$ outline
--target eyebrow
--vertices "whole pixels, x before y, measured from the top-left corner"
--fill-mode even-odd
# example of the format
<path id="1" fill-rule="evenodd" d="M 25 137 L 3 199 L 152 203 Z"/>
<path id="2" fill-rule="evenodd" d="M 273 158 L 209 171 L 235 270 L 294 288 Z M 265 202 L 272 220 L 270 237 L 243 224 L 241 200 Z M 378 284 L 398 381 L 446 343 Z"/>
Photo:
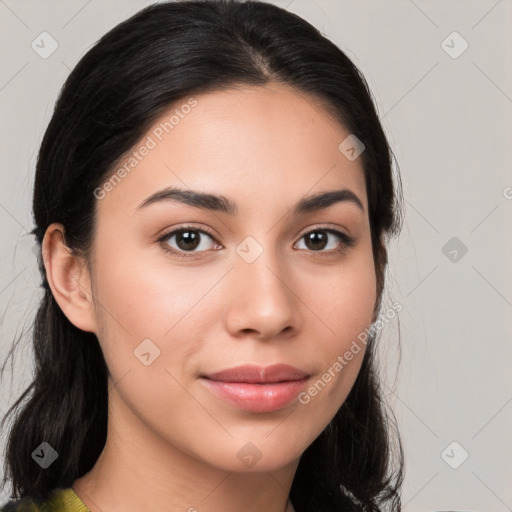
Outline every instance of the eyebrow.
<path id="1" fill-rule="evenodd" d="M 224 196 L 220 195 L 216 195 L 190 190 L 186 190 L 171 186 L 161 190 L 153 194 L 144 200 L 136 209 L 138 210 L 158 202 L 167 201 L 178 202 L 203 209 L 234 215 L 238 214 L 238 209 L 236 204 Z M 292 214 L 296 216 L 303 213 L 316 211 L 327 208 L 335 203 L 344 202 L 353 203 L 364 212 L 364 207 L 361 201 L 355 193 L 348 189 L 341 189 L 320 193 L 303 198 L 296 204 Z"/>

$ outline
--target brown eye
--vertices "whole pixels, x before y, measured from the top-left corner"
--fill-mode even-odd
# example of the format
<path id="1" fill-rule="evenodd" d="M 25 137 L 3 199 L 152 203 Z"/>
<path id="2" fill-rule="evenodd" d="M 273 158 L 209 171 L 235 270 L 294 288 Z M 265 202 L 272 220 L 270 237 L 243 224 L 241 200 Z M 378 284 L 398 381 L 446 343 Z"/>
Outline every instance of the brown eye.
<path id="1" fill-rule="evenodd" d="M 185 253 L 191 253 L 190 256 L 202 252 L 206 252 L 212 247 L 208 247 L 208 239 L 214 241 L 213 236 L 205 230 L 192 227 L 183 227 L 170 231 L 161 237 L 158 241 L 162 243 L 164 250 L 173 254 L 179 257 L 190 257 Z M 175 242 L 170 243 L 171 239 Z M 199 248 L 202 250 L 195 250 Z"/>
<path id="2" fill-rule="evenodd" d="M 330 254 L 343 252 L 354 245 L 355 239 L 337 230 L 324 228 L 318 228 L 307 233 L 301 238 L 305 240 L 306 249 L 315 252 Z M 330 243 L 330 250 L 324 251 L 324 250 Z"/>
<path id="3" fill-rule="evenodd" d="M 172 235 L 176 237 L 176 243 L 180 249 L 187 251 L 196 249 L 200 243 L 201 234 L 200 236 L 197 231 L 187 230 L 181 230 Z"/>

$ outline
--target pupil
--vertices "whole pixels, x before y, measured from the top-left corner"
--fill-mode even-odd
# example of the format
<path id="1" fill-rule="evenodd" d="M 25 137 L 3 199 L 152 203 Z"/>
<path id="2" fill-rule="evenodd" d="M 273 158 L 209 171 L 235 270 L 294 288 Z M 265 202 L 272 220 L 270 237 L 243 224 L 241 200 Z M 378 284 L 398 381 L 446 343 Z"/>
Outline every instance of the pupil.
<path id="1" fill-rule="evenodd" d="M 317 248 L 323 249 L 325 246 L 325 242 L 326 238 L 324 234 L 320 232 L 315 232 L 311 234 L 310 234 L 308 238 L 308 241 L 313 242 L 313 248 Z M 319 241 L 321 246 L 322 247 L 315 247 L 315 243 Z M 324 242 L 323 244 L 320 242 Z"/>
<path id="2" fill-rule="evenodd" d="M 185 240 L 184 244 L 179 244 L 180 248 L 189 249 L 193 249 L 197 247 L 198 243 L 197 243 L 199 238 L 198 235 L 189 231 L 185 231 L 178 235 L 178 239 L 180 239 Z M 186 247 L 181 247 L 181 245 L 183 245 Z"/>

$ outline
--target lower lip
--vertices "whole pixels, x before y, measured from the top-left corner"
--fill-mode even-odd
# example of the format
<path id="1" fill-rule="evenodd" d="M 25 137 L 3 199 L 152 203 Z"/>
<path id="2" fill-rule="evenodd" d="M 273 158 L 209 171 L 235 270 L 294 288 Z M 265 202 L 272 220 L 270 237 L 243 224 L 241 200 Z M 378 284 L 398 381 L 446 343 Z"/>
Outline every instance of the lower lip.
<path id="1" fill-rule="evenodd" d="M 217 396 L 229 402 L 242 409 L 253 412 L 271 412 L 282 408 L 291 402 L 299 393 L 308 379 L 306 378 L 299 380 L 275 383 L 261 384 L 216 381 L 206 378 L 202 378 L 203 381 L 212 392 Z"/>

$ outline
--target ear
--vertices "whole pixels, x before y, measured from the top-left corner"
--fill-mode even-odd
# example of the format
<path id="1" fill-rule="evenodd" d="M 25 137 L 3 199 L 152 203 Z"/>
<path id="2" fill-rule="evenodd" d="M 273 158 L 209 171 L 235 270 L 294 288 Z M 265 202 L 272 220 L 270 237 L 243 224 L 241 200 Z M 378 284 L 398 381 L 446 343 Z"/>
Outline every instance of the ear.
<path id="1" fill-rule="evenodd" d="M 42 254 L 48 282 L 54 298 L 69 321 L 79 329 L 90 332 L 97 333 L 94 311 L 94 304 L 91 291 L 91 281 L 90 274 L 84 259 L 74 255 L 65 243 L 64 225 L 57 223 L 52 223 L 47 229 L 42 244 Z"/>

